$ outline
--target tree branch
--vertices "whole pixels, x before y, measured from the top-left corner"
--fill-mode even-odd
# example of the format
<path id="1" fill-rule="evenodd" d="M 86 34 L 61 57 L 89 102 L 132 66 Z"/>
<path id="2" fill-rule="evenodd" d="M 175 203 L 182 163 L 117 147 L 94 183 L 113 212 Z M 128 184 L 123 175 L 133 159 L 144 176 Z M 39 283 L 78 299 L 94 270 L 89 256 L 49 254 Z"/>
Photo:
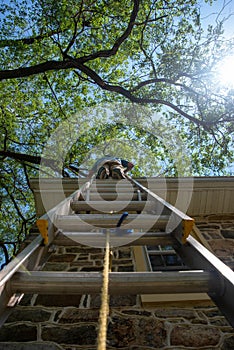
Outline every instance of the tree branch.
<path id="1" fill-rule="evenodd" d="M 49 177 L 51 177 L 51 174 L 50 173 L 45 171 L 44 169 L 39 169 L 41 168 L 32 165 L 32 164 L 25 162 L 20 162 L 24 165 L 23 166 L 27 167 L 31 167 L 30 168 L 35 170 L 39 172 L 39 171 L 44 174 L 48 176 Z"/>
<path id="2" fill-rule="evenodd" d="M 0 80 L 16 78 L 21 78 L 46 72 L 46 71 L 67 69 L 72 68 L 74 68 L 74 64 L 69 61 L 59 61 L 51 60 L 33 66 L 8 70 L 1 70 L 0 73 Z"/>
<path id="3" fill-rule="evenodd" d="M 138 90 L 145 86 L 157 83 L 167 83 L 171 84 L 185 88 L 185 86 L 184 85 L 180 83 L 176 83 L 174 80 L 165 78 L 151 78 L 153 79 L 149 79 L 141 82 L 136 86 L 134 87 L 129 91 L 133 92 Z"/>
<path id="4" fill-rule="evenodd" d="M 61 112 L 66 119 L 67 117 L 60 103 L 54 90 L 46 74 L 44 74 L 44 78 L 48 85 L 52 93 L 52 94 L 56 101 L 58 105 Z"/>
<path id="5" fill-rule="evenodd" d="M 77 68 L 84 73 L 89 77 L 99 86 L 104 90 L 115 92 L 125 97 L 131 101 L 131 102 L 144 104 L 148 103 L 153 104 L 161 104 L 169 107 L 192 122 L 202 126 L 206 129 L 206 123 L 198 119 L 193 117 L 176 106 L 170 102 L 164 100 L 151 98 L 142 98 L 135 96 L 128 90 L 118 85 L 107 84 L 97 73 L 87 66 L 83 64 L 83 58 L 74 59 L 70 58 L 69 60 L 63 61 L 50 61 L 34 66 L 25 68 L 21 68 L 14 70 L 0 71 L 0 79 L 6 79 L 29 76 L 34 74 L 43 73 L 50 70 L 57 70 L 73 68 Z"/>
<path id="6" fill-rule="evenodd" d="M 43 160 L 43 165 L 49 166 L 50 167 L 57 168 L 56 164 L 56 160 L 52 159 L 46 159 L 39 156 L 34 156 L 22 153 L 13 152 L 8 150 L 2 150 L 4 151 L 0 151 L 0 156 L 2 156 L 4 158 L 8 157 L 22 162 L 28 162 L 34 164 L 40 164 Z"/>
<path id="7" fill-rule="evenodd" d="M 143 98 L 135 96 L 128 90 L 118 85 L 113 85 L 105 83 L 98 74 L 84 64 L 77 64 L 77 68 L 78 68 L 83 72 L 93 79 L 97 85 L 101 87 L 104 90 L 115 92 L 125 97 L 131 101 L 131 102 L 139 104 L 148 104 L 146 103 L 155 104 L 159 104 L 167 106 L 186 118 L 192 122 L 198 125 L 203 126 L 207 130 L 206 123 L 190 115 L 182 110 L 177 106 L 172 103 L 171 102 L 160 99 L 154 98 Z"/>
<path id="8" fill-rule="evenodd" d="M 25 38 L 0 40 L 0 48 L 7 47 L 15 46 L 17 44 L 21 43 L 26 45 L 30 45 L 34 43 L 35 42 L 42 40 L 45 38 L 48 38 L 54 35 L 59 33 L 58 29 L 53 31 L 48 32 L 50 33 L 41 34 L 37 36 L 33 37 Z"/>
<path id="9" fill-rule="evenodd" d="M 101 50 L 95 53 L 85 56 L 80 59 L 84 63 L 88 61 L 93 60 L 97 58 L 104 58 L 112 56 L 116 54 L 118 50 L 121 45 L 129 36 L 130 35 L 134 25 L 139 10 L 139 6 L 140 0 L 134 0 L 134 4 L 133 9 L 131 13 L 130 19 L 127 27 L 123 34 L 117 39 L 111 49 L 107 50 Z"/>
<path id="10" fill-rule="evenodd" d="M 21 218 L 23 222 L 26 222 L 26 220 L 22 213 L 21 212 L 21 211 L 13 195 L 13 194 L 10 193 L 6 187 L 5 188 L 15 208 L 17 212 L 19 217 Z"/>
<path id="11" fill-rule="evenodd" d="M 48 60 L 50 61 L 45 62 L 29 67 L 19 68 L 11 70 L 0 70 L 0 80 L 16 78 L 20 78 L 42 73 L 52 70 L 56 70 L 74 68 L 74 62 L 82 63 L 102 57 L 108 57 L 112 56 L 116 54 L 120 46 L 127 38 L 130 34 L 134 25 L 135 20 L 139 9 L 139 0 L 134 0 L 134 6 L 130 18 L 128 25 L 126 29 L 122 35 L 117 39 L 113 46 L 110 50 L 101 50 L 93 54 L 81 57 L 75 60 L 68 56 L 66 60 L 62 61 Z"/>

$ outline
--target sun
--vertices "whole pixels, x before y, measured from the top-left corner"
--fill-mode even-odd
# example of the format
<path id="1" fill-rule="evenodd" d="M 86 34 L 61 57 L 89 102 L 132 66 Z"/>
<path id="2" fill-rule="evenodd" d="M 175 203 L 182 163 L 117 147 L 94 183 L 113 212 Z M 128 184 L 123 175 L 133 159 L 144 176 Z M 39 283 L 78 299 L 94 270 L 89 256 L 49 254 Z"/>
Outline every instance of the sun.
<path id="1" fill-rule="evenodd" d="M 228 88 L 234 88 L 234 55 L 230 56 L 228 56 L 223 59 L 217 66 L 217 72 L 218 78 L 220 85 L 224 86 Z"/>

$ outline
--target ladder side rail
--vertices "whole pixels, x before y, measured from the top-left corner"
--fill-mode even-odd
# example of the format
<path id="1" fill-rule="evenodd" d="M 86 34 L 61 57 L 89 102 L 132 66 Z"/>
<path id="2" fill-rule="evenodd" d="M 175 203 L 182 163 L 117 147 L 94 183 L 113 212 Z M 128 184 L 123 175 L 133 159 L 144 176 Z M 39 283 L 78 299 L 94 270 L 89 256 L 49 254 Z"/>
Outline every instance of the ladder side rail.
<path id="1" fill-rule="evenodd" d="M 11 308 L 8 307 L 8 305 L 12 296 L 11 292 L 10 292 L 8 287 L 9 283 L 9 280 L 6 284 L 1 287 L 0 288 L 0 327 L 3 325 L 10 314 L 11 312 Z"/>
<path id="2" fill-rule="evenodd" d="M 91 178 L 82 185 L 80 189 L 77 190 L 54 207 L 52 208 L 38 219 L 37 219 L 36 223 L 43 238 L 45 244 L 50 244 L 53 240 L 57 231 L 53 224 L 55 220 L 57 215 L 68 215 L 72 212 L 70 203 L 75 199 L 79 198 L 80 194 L 83 193 L 89 189 L 96 175 L 94 174 Z"/>
<path id="3" fill-rule="evenodd" d="M 148 193 L 151 197 L 155 199 L 172 212 L 173 212 L 182 219 L 185 220 L 193 220 L 193 218 L 189 217 L 189 216 L 178 209 L 169 203 L 165 200 L 160 197 L 156 194 L 141 184 L 137 181 L 127 176 L 128 180 L 132 182 L 138 187 L 142 189 L 144 192 Z"/>
<path id="4" fill-rule="evenodd" d="M 18 294 L 12 295 L 14 294 L 9 287 L 10 286 L 10 282 L 16 272 L 21 268 L 24 263 L 24 266 L 29 259 L 35 258 L 35 263 L 37 260 L 38 251 L 40 252 L 42 240 L 42 236 L 37 236 L 34 240 L 15 257 L 12 261 L 8 263 L 0 273 L 0 327 L 4 323 L 6 319 L 9 315 L 11 309 L 9 306 L 13 307 L 15 305 L 21 300 L 22 295 Z"/>
<path id="5" fill-rule="evenodd" d="M 177 232 L 177 238 L 181 240 L 183 244 L 184 243 L 185 243 L 187 238 L 189 235 L 194 225 L 194 219 L 184 213 L 172 205 L 144 186 L 137 181 L 131 178 L 127 175 L 126 174 L 127 179 L 134 184 L 143 191 L 148 194 L 151 198 L 155 200 L 163 206 L 167 208 L 171 213 L 171 216 L 169 220 L 168 226 L 167 226 L 169 231 L 171 226 L 173 228 L 171 232 L 177 227 L 175 225 L 179 226 L 179 223 L 182 223 L 181 227 L 182 229 L 182 236 L 181 238 L 181 234 L 178 234 L 179 230 L 174 231 Z"/>
<path id="6" fill-rule="evenodd" d="M 49 210 L 48 212 L 41 216 L 41 219 L 51 217 L 56 213 L 57 214 L 66 215 L 66 212 L 69 212 L 70 206 L 70 201 L 73 199 L 77 198 L 77 195 L 79 198 L 79 194 L 84 192 L 84 191 L 88 190 L 92 183 L 95 177 L 96 176 L 92 176 L 92 178 L 90 179 L 85 183 L 77 190 L 67 197 L 61 202 L 54 207 Z"/>
<path id="7" fill-rule="evenodd" d="M 25 248 L 9 263 L 5 267 L 0 273 L 0 313 L 1 315 L 0 320 L 0 324 L 2 324 L 6 318 L 9 312 L 7 306 L 10 302 L 11 306 L 13 306 L 20 300 L 21 296 L 19 295 L 14 297 L 12 292 L 9 287 L 14 274 L 21 268 L 23 264 L 26 266 L 30 266 L 30 268 L 34 268 L 38 264 L 45 254 L 45 250 L 43 247 L 43 243 L 49 244 L 54 238 L 56 231 L 53 224 L 53 219 L 57 213 L 69 213 L 70 209 L 70 202 L 74 196 L 89 188 L 95 176 L 94 176 L 76 191 L 67 198 L 37 220 L 37 225 L 40 231 L 41 235 L 39 235 Z"/>
<path id="8" fill-rule="evenodd" d="M 12 276 L 31 255 L 41 246 L 42 240 L 41 236 L 37 236 L 34 240 L 15 257 L 12 261 L 8 263 L 0 273 L 0 287 L 2 287 Z"/>
<path id="9" fill-rule="evenodd" d="M 214 290 L 207 293 L 234 328 L 234 305 L 233 301 L 234 289 L 234 272 L 210 251 L 201 244 L 193 237 L 190 235 L 187 239 L 187 243 L 183 245 L 178 242 L 174 247 L 176 251 L 180 256 L 185 263 L 191 268 L 202 269 L 216 273 L 217 276 L 216 287 Z"/>

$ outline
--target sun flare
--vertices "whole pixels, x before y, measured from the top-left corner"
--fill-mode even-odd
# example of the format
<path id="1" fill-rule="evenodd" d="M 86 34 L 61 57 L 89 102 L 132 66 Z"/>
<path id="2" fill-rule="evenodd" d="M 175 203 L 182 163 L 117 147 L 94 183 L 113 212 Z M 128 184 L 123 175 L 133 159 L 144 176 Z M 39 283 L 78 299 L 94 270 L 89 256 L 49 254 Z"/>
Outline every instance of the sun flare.
<path id="1" fill-rule="evenodd" d="M 229 56 L 224 58 L 218 65 L 217 67 L 218 79 L 220 83 L 222 86 L 226 86 L 228 88 L 234 88 L 234 54 L 233 56 Z"/>

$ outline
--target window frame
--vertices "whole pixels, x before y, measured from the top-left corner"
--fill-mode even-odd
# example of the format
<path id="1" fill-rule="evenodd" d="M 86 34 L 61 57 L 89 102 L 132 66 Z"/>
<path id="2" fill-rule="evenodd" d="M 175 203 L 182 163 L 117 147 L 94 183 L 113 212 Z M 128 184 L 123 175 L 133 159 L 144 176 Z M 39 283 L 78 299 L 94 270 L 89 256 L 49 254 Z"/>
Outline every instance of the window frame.
<path id="1" fill-rule="evenodd" d="M 180 302 L 184 306 L 186 303 L 190 305 L 192 304 L 194 305 L 198 304 L 199 305 L 206 306 L 213 305 L 213 303 L 209 296 L 205 293 L 172 293 L 168 294 L 140 294 L 141 301 L 143 306 L 149 306 L 161 304 L 171 305 L 175 304 L 177 307 Z M 144 246 L 133 246 L 133 252 L 135 263 L 135 267 L 137 272 L 149 272 L 153 270 L 149 265 L 149 260 L 147 256 L 146 249 L 148 249 Z M 198 240 L 210 250 L 208 243 L 204 239 L 197 227 L 195 226 L 192 231 L 192 236 Z"/>
<path id="2" fill-rule="evenodd" d="M 187 270 L 188 268 L 183 263 L 175 265 L 171 264 L 170 266 L 167 262 L 166 256 L 170 256 L 175 255 L 177 258 L 178 256 L 173 248 L 171 249 L 167 249 L 163 250 L 161 245 L 157 245 L 158 249 L 149 249 L 148 246 L 144 246 L 144 254 L 145 254 L 149 271 L 158 271 L 158 270 L 163 271 L 176 271 Z M 159 257 L 162 263 L 162 266 L 156 264 L 157 268 L 157 269 L 154 270 L 153 267 L 151 260 L 151 256 Z M 169 245 L 168 245 L 164 247 L 169 247 Z M 183 261 L 180 259 L 179 259 L 179 260 Z"/>

